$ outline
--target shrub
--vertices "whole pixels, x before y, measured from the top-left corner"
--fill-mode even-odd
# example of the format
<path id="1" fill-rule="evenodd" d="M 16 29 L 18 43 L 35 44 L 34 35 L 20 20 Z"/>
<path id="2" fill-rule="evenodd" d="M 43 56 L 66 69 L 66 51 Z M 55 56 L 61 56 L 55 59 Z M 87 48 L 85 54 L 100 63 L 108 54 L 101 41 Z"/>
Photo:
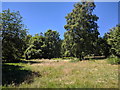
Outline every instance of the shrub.
<path id="1" fill-rule="evenodd" d="M 119 58 L 116 56 L 113 55 L 109 57 L 107 61 L 109 62 L 107 63 L 114 64 L 120 64 L 120 58 Z"/>

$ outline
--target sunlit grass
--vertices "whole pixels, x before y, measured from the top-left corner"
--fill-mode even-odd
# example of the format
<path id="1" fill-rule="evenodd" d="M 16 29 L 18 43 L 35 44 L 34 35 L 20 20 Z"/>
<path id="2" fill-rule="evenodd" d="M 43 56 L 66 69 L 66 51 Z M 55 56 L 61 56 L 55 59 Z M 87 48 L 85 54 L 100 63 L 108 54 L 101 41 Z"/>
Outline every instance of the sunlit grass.
<path id="1" fill-rule="evenodd" d="M 118 65 L 112 65 L 107 63 L 105 59 L 103 60 L 88 60 L 76 62 L 73 63 L 73 62 L 58 60 L 36 60 L 37 63 L 17 63 L 10 63 L 13 65 L 25 66 L 22 68 L 36 72 L 40 72 L 38 73 L 42 76 L 40 77 L 35 77 L 32 83 L 28 83 L 30 84 L 24 82 L 22 83 L 18 86 L 14 86 L 12 87 L 27 88 L 118 88 Z M 11 86 L 12 85 L 8 86 L 11 87 Z"/>

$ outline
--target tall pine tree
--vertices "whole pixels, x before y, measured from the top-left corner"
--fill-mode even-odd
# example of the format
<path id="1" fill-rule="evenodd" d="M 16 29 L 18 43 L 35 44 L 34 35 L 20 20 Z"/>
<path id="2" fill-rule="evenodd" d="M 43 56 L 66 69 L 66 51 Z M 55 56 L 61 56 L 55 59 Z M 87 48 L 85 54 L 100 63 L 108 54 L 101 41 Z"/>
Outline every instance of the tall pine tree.
<path id="1" fill-rule="evenodd" d="M 70 56 L 77 57 L 81 59 L 86 55 L 91 54 L 92 54 L 93 50 L 92 52 L 92 48 L 94 45 L 94 41 L 95 43 L 98 37 L 99 33 L 97 29 L 98 29 L 98 26 L 96 22 L 99 18 L 94 14 L 93 15 L 93 11 L 95 7 L 95 6 L 94 2 L 79 2 L 74 5 L 74 8 L 71 13 L 70 13 L 65 17 L 67 22 L 67 24 L 63 27 L 67 30 L 64 35 L 65 40 L 64 40 L 62 44 L 63 52 L 63 56 Z"/>

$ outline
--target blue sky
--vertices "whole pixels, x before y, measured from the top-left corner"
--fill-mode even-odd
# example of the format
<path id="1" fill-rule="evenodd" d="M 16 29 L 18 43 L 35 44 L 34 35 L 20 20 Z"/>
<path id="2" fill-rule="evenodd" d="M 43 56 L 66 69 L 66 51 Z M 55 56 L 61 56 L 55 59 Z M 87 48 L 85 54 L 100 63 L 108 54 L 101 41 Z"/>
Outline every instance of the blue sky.
<path id="1" fill-rule="evenodd" d="M 46 32 L 49 29 L 55 30 L 59 32 L 60 33 L 60 37 L 63 39 L 64 32 L 67 31 L 64 28 L 65 23 L 66 25 L 66 21 L 65 16 L 69 13 L 71 12 L 74 7 L 73 6 L 75 2 L 3 2 L 2 5 L 2 9 L 4 10 L 9 8 L 9 9 L 17 11 L 20 11 L 20 13 L 23 18 L 23 22 L 27 27 L 29 30 L 29 34 L 35 35 L 34 34 L 42 32 Z M 99 17 L 98 24 L 99 28 L 98 29 L 100 33 L 101 36 L 105 35 L 103 34 L 107 32 L 108 32 L 110 28 L 115 27 L 118 22 L 118 3 L 116 2 L 96 2 L 96 7 L 94 11 L 94 15 L 95 14 Z"/>

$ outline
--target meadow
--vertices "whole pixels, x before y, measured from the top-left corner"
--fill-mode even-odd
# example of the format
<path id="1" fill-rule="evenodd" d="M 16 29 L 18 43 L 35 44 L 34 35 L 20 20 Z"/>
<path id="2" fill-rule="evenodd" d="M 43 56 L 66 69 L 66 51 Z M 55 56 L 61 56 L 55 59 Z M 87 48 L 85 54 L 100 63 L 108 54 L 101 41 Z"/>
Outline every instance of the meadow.
<path id="1" fill-rule="evenodd" d="M 2 74 L 3 81 L 2 79 L 3 88 L 118 88 L 118 65 L 114 65 L 108 64 L 106 59 L 90 60 L 85 60 L 77 62 L 71 62 L 71 60 L 70 59 L 66 60 L 58 59 L 59 60 L 52 59 L 54 60 L 44 59 L 37 59 L 33 60 L 24 60 L 14 63 L 3 63 L 3 69 L 2 67 L 3 73 Z"/>

